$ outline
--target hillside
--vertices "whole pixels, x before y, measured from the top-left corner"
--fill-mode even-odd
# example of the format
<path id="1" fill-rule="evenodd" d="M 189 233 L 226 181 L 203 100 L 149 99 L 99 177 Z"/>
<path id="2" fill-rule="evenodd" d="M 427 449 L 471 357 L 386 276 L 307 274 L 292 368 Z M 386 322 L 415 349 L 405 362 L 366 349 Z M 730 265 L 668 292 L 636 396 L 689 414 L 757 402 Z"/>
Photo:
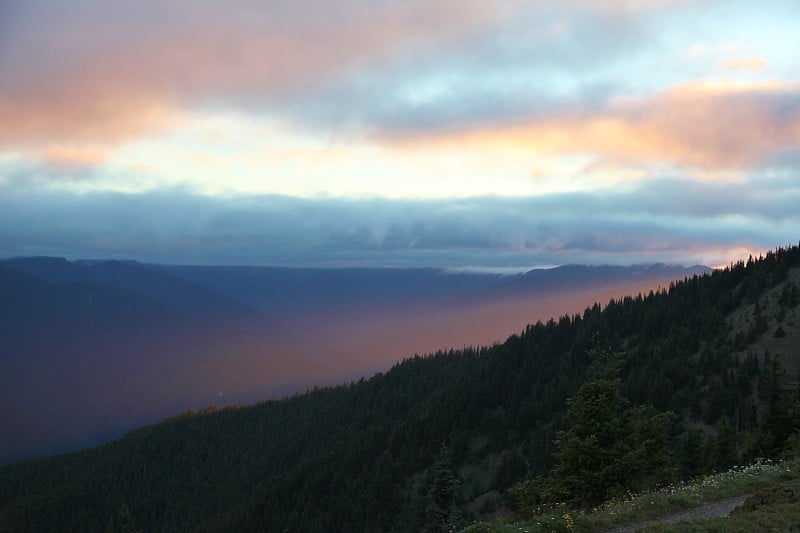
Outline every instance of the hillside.
<path id="1" fill-rule="evenodd" d="M 578 311 L 601 296 L 654 287 L 705 269 L 660 265 L 641 267 L 565 267 L 512 275 L 454 272 L 437 269 L 369 268 L 336 268 L 204 267 L 156 265 L 116 260 L 71 261 L 56 257 L 27 257 L 0 261 L 0 407 L 0 464 L 93 446 L 186 409 L 197 409 L 214 402 L 242 404 L 304 391 L 311 386 L 341 383 L 385 369 L 412 353 L 427 353 L 443 346 L 484 344 L 503 339 L 529 322 L 562 311 Z"/>
<path id="2" fill-rule="evenodd" d="M 702 276 L 689 277 L 663 290 L 595 305 L 576 315 L 536 324 L 494 346 L 448 351 L 404 360 L 385 373 L 344 386 L 314 389 L 303 395 L 242 408 L 210 409 L 201 413 L 188 413 L 131 433 L 119 440 L 88 451 L 7 466 L 0 469 L 0 522 L 17 531 L 98 530 L 124 508 L 144 531 L 198 530 L 379 531 L 418 531 L 422 527 L 433 465 L 442 442 L 447 443 L 460 479 L 459 500 L 467 515 L 486 516 L 505 505 L 503 491 L 522 478 L 544 471 L 551 463 L 552 441 L 565 410 L 565 399 L 577 391 L 589 367 L 587 352 L 596 333 L 605 345 L 627 352 L 622 390 L 631 401 L 682 414 L 684 421 L 673 430 L 677 449 L 688 425 L 708 430 L 723 417 L 736 421 L 740 439 L 757 423 L 759 376 L 776 353 L 783 353 L 793 372 L 800 361 L 800 248 L 794 247 Z"/>

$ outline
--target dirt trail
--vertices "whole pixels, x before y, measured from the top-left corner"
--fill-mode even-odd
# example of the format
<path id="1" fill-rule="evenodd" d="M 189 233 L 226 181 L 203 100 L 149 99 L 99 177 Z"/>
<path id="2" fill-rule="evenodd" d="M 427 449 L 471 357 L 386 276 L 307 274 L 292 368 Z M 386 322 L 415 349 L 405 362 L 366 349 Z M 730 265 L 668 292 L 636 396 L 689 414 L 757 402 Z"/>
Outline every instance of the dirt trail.
<path id="1" fill-rule="evenodd" d="M 687 520 L 703 519 L 720 517 L 729 515 L 732 510 L 738 506 L 742 505 L 750 494 L 746 494 L 740 496 L 709 502 L 696 507 L 665 515 L 659 518 L 634 523 L 612 529 L 608 533 L 632 533 L 646 527 L 659 524 L 671 524 Z"/>

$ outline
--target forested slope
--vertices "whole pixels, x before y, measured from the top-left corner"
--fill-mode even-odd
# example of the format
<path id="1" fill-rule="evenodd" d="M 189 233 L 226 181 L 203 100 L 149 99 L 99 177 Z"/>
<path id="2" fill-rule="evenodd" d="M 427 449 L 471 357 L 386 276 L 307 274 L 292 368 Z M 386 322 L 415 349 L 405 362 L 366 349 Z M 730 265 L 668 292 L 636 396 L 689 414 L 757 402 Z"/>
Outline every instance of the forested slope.
<path id="1" fill-rule="evenodd" d="M 101 530 L 112 516 L 129 516 L 145 531 L 201 530 L 334 531 L 418 531 L 423 525 L 432 466 L 444 441 L 460 478 L 459 497 L 467 515 L 503 504 L 502 497 L 493 498 L 519 479 L 544 471 L 551 463 L 552 441 L 565 410 L 565 399 L 575 393 L 589 369 L 588 351 L 596 334 L 604 345 L 627 352 L 622 390 L 635 403 L 647 403 L 682 414 L 685 421 L 674 429 L 677 466 L 686 426 L 712 426 L 724 417 L 735 424 L 742 453 L 761 453 L 757 439 L 746 440 L 759 421 L 759 377 L 781 350 L 790 366 L 797 362 L 800 333 L 800 248 L 794 247 L 702 276 L 679 281 L 663 291 L 618 300 L 586 309 L 582 314 L 536 324 L 496 346 L 456 350 L 407 359 L 383 374 L 345 386 L 312 390 L 303 395 L 242 408 L 224 408 L 183 415 L 134 432 L 120 440 L 92 450 L 0 468 L 0 524 L 14 531 Z M 469 503 L 481 496 L 482 510 Z M 713 467 L 703 460 L 693 470 Z"/>
<path id="2" fill-rule="evenodd" d="M 440 347 L 477 345 L 503 339 L 535 320 L 579 310 L 597 300 L 661 285 L 708 269 L 662 265 L 618 267 L 569 266 L 509 275 L 414 268 L 303 268 L 171 266 L 112 260 L 70 261 L 52 256 L 0 260 L 0 421 L 0 464 L 88 448 L 181 411 L 202 408 L 212 402 L 249 404 L 260 399 L 300 392 L 313 385 L 342 383 L 383 370 L 412 353 L 427 353 Z"/>

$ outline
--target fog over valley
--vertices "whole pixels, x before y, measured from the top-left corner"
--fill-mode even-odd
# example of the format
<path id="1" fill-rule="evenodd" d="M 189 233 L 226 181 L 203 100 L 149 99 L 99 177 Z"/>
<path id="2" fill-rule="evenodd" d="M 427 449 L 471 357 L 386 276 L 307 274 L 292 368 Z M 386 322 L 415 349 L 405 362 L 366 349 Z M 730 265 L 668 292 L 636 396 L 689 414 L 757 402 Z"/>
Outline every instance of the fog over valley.
<path id="1" fill-rule="evenodd" d="M 125 431 L 189 409 L 257 401 L 302 392 L 313 386 L 345 383 L 386 370 L 403 358 L 455 347 L 492 344 L 522 330 L 527 324 L 581 311 L 596 302 L 668 286 L 671 281 L 708 270 L 703 267 L 638 266 L 634 267 L 564 267 L 513 274 L 467 273 L 433 269 L 365 268 L 355 269 L 167 266 L 124 261 L 69 261 L 59 258 L 29 258 L 0 261 L 0 290 L 2 294 L 4 372 L 0 378 L 0 411 L 9 424 L 3 424 L 0 453 L 3 461 L 92 445 Z"/>

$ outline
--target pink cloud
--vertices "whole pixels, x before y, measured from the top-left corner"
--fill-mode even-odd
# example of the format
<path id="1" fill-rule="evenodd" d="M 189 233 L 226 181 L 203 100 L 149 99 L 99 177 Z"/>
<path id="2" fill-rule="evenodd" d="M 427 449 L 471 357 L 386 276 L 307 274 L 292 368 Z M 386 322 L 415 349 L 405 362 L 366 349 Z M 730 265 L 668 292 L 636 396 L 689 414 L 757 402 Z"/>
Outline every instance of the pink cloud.
<path id="1" fill-rule="evenodd" d="M 487 124 L 456 130 L 381 136 L 384 142 L 402 147 L 430 146 L 434 143 L 479 149 L 486 152 L 496 148 L 511 146 L 527 149 L 536 154 L 592 154 L 602 159 L 645 164 L 670 164 L 701 169 L 742 168 L 756 165 L 800 144 L 800 86 L 771 81 L 763 84 L 705 83 L 682 84 L 646 98 L 617 100 L 595 110 L 579 113 L 565 110 L 557 115 L 518 121 L 508 124 Z"/>
<path id="2" fill-rule="evenodd" d="M 645 99 L 619 104 L 617 110 L 618 118 L 612 118 L 619 127 L 623 142 L 608 147 L 613 152 L 615 146 L 619 146 L 621 155 L 634 156 L 641 150 L 649 157 L 683 165 L 712 168 L 727 167 L 745 167 L 758 164 L 779 152 L 794 147 L 800 139 L 800 86 L 777 83 L 759 84 L 723 84 L 687 84 L 674 87 L 650 99 Z M 626 150 L 626 141 L 634 150 Z"/>
<path id="3" fill-rule="evenodd" d="M 726 70 L 737 71 L 753 71 L 755 72 L 764 70 L 768 65 L 767 59 L 759 56 L 748 56 L 744 57 L 738 57 L 733 59 L 727 60 L 722 63 L 722 68 Z"/>
<path id="4" fill-rule="evenodd" d="M 40 142 L 55 139 L 119 139 L 170 126 L 176 119 L 177 111 L 188 106 L 252 100 L 264 101 L 325 77 L 429 41 L 447 39 L 485 21 L 494 11 L 490 0 L 414 0 L 407 2 L 364 2 L 353 0 L 330 2 L 301 1 L 263 3 L 245 0 L 224 4 L 203 0 L 186 5 L 149 1 L 124 4 L 89 0 L 62 7 L 34 2 L 16 9 L 6 24 L 0 55 L 0 143 Z"/>
<path id="5" fill-rule="evenodd" d="M 103 163 L 106 159 L 107 155 L 107 151 L 105 147 L 100 145 L 82 144 L 63 144 L 49 147 L 39 154 L 39 159 L 48 165 L 68 169 L 94 166 Z"/>

